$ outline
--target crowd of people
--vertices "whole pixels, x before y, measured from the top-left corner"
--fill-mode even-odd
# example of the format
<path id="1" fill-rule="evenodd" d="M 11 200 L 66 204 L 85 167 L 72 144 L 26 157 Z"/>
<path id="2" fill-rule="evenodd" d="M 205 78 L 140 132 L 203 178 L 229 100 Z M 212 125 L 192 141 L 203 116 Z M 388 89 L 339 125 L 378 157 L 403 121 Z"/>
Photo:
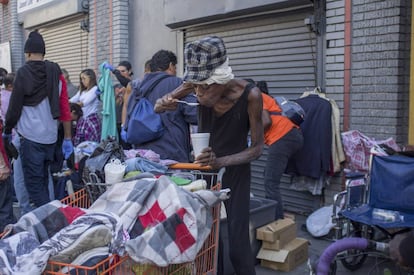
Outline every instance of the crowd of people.
<path id="1" fill-rule="evenodd" d="M 145 73 L 142 79 L 134 79 L 131 64 L 127 61 L 120 62 L 116 68 L 106 63 L 104 68 L 110 70 L 118 82 L 113 87 L 116 116 L 116 125 L 120 143 L 124 149 L 136 148 L 149 149 L 159 154 L 161 158 L 185 162 L 192 162 L 190 134 L 193 125 L 197 125 L 198 132 L 210 132 L 209 146 L 193 160 L 198 164 L 216 169 L 227 168 L 222 180 L 223 188 L 231 188 L 231 197 L 225 203 L 229 236 L 229 255 L 236 274 L 255 274 L 249 234 L 250 163 L 261 155 L 265 144 L 270 148 L 264 172 L 265 193 L 267 198 L 277 201 L 276 219 L 283 218 L 283 206 L 279 184 L 289 159 L 303 145 L 303 137 L 299 126 L 280 114 L 281 108 L 269 94 L 266 82 L 234 78 L 224 42 L 220 37 L 210 36 L 188 43 L 185 47 L 185 73 L 182 79 L 176 76 L 177 57 L 172 51 L 159 50 L 145 64 Z M 62 159 L 69 159 L 75 147 L 84 141 L 102 142 L 102 103 L 97 76 L 94 70 L 87 68 L 79 73 L 79 88 L 72 84 L 68 72 L 56 63 L 45 60 L 46 46 L 40 33 L 33 31 L 29 35 L 24 48 L 26 63 L 13 74 L 0 68 L 1 102 L 1 117 L 4 128 L 0 148 L 11 145 L 16 146 L 18 154 L 14 156 L 2 155 L 12 170 L 12 176 L 0 182 L 0 232 L 7 224 L 15 222 L 12 209 L 12 188 L 13 184 L 22 215 L 48 202 L 53 198 L 53 182 L 50 167 L 58 151 Z M 142 144 L 128 144 L 124 138 L 131 101 L 154 86 L 146 98 L 154 105 L 154 109 L 160 116 L 166 132 L 159 138 Z M 219 274 L 223 274 L 223 257 L 219 257 Z M 200 104 L 195 106 L 180 103 L 179 100 Z M 223 252 L 223 245 L 220 240 L 219 254 Z M 127 129 L 135 131 L 140 129 Z"/>

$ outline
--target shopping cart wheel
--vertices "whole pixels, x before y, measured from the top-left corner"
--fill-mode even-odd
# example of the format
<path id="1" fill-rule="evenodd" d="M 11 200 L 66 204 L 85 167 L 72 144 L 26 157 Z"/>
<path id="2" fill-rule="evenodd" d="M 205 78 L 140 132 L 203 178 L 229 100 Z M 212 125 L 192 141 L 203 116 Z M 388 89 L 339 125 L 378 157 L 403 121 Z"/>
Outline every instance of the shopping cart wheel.
<path id="1" fill-rule="evenodd" d="M 341 255 L 340 260 L 343 266 L 350 271 L 354 271 L 358 269 L 363 265 L 366 260 L 368 255 L 366 250 L 353 249 L 347 250 Z M 353 229 L 350 233 L 348 237 L 361 237 L 371 239 L 374 237 L 374 232 L 372 226 L 362 226 L 361 224 L 352 222 Z"/>

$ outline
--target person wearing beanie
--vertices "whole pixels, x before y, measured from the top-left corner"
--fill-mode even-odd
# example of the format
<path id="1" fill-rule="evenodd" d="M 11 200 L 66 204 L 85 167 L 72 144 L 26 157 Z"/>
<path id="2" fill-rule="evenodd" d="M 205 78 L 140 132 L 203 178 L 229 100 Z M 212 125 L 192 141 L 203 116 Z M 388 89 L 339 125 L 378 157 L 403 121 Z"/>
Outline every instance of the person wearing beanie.
<path id="1" fill-rule="evenodd" d="M 37 207 L 48 203 L 50 199 L 48 187 L 49 179 L 49 164 L 53 160 L 58 133 L 58 121 L 62 122 L 64 130 L 64 139 L 61 150 L 67 159 L 73 151 L 73 145 L 71 139 L 71 117 L 65 79 L 58 64 L 44 59 L 46 51 L 45 43 L 41 34 L 36 30 L 30 33 L 25 43 L 24 48 L 26 63 L 16 71 L 14 85 L 6 115 L 3 137 L 4 142 L 11 142 L 12 129 L 15 128 L 20 138 L 20 153 L 26 188 L 29 194 L 31 202 Z"/>
<path id="2" fill-rule="evenodd" d="M 31 53 L 39 53 L 43 55 L 44 56 L 46 52 L 45 49 L 45 43 L 42 36 L 40 34 L 37 30 L 30 33 L 24 47 L 24 53 L 30 54 Z"/>
<path id="3" fill-rule="evenodd" d="M 226 168 L 222 181 L 222 188 L 231 188 L 231 197 L 225 203 L 229 241 L 229 250 L 230 258 L 236 274 L 241 275 L 255 275 L 254 263 L 255 257 L 251 249 L 249 234 L 249 216 L 250 186 L 251 175 L 250 170 L 250 162 L 258 158 L 262 153 L 264 142 L 264 137 L 262 121 L 262 97 L 259 89 L 245 80 L 234 78 L 223 40 L 216 36 L 210 36 L 187 44 L 184 52 L 186 67 L 184 78 L 185 83 L 173 91 L 158 99 L 154 107 L 155 111 L 162 112 L 175 109 L 179 99 L 194 92 L 199 102 L 198 117 L 198 131 L 210 133 L 209 147 L 204 149 L 201 154 L 196 157 L 195 162 L 203 166 L 209 166 L 213 169 Z M 218 255 L 219 263 L 218 274 L 223 274 L 223 255 Z M 247 144 L 249 131 L 251 136 L 251 146 Z M 222 247 L 218 251 L 223 251 Z"/>

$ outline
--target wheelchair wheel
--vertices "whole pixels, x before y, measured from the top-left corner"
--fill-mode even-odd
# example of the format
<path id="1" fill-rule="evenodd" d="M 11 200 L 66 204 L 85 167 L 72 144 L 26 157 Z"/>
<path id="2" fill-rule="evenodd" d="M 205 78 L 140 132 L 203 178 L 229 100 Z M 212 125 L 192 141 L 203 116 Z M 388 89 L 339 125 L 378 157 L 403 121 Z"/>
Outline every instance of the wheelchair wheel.
<path id="1" fill-rule="evenodd" d="M 345 251 L 343 255 L 341 255 L 340 260 L 343 266 L 350 271 L 354 271 L 358 269 L 363 265 L 366 260 L 368 255 L 365 250 L 353 249 Z M 354 230 L 350 231 L 348 237 L 363 237 L 368 239 L 372 239 L 374 235 L 373 227 L 369 226 L 363 226 L 360 224 L 352 222 L 352 226 Z"/>
<path id="2" fill-rule="evenodd" d="M 344 258 L 341 258 L 341 262 L 343 266 L 347 269 L 351 271 L 354 271 L 360 268 L 364 263 L 367 257 L 367 254 L 364 254 L 364 251 L 358 250 L 348 250 L 344 256 Z"/>
<path id="3" fill-rule="evenodd" d="M 330 269 L 328 275 L 336 275 L 337 267 L 337 263 L 338 262 L 334 261 L 330 264 Z"/>

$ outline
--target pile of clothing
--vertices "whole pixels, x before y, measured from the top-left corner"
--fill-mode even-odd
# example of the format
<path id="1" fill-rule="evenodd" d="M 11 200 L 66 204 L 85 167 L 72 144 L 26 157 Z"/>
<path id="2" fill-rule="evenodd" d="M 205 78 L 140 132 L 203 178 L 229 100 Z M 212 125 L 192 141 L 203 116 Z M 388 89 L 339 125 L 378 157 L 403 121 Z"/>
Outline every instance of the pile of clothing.
<path id="1" fill-rule="evenodd" d="M 128 254 L 135 262 L 148 263 L 164 266 L 193 261 L 210 232 L 213 221 L 211 207 L 229 198 L 229 190 L 214 191 L 210 190 L 201 190 L 194 192 L 189 192 L 179 187 L 166 176 L 157 178 L 145 178 L 115 184 L 103 194 L 87 209 L 78 208 L 65 205 L 58 201 L 53 201 L 21 217 L 17 223 L 7 226 L 4 239 L 0 240 L 0 274 L 41 274 L 45 269 L 49 260 L 80 265 L 88 263 L 93 265 L 112 254 L 124 255 Z"/>

